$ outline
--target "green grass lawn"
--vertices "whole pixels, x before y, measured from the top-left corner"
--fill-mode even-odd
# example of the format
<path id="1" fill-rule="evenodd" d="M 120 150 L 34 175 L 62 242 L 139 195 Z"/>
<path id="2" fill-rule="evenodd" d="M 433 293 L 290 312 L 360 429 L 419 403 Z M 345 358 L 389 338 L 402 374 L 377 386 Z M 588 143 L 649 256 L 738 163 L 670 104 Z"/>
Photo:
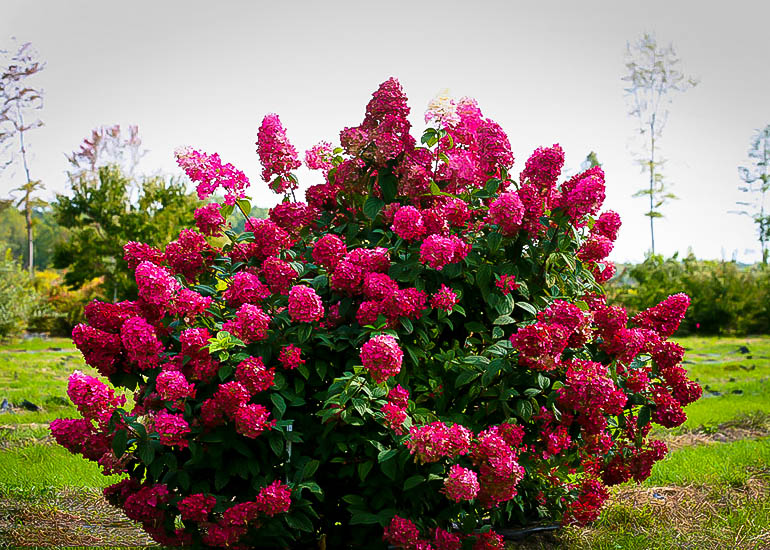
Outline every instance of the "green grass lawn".
<path id="1" fill-rule="evenodd" d="M 688 421 L 676 430 L 655 429 L 654 436 L 665 439 L 676 449 L 654 467 L 651 477 L 641 485 L 627 484 L 613 489 L 613 498 L 596 524 L 584 528 L 568 527 L 551 537 L 535 538 L 509 548 L 594 550 L 694 548 L 770 548 L 770 337 L 732 338 L 686 337 L 678 340 L 687 350 L 684 366 L 705 389 L 703 398 L 687 407 Z M 0 414 L 0 545 L 55 540 L 63 546 L 84 545 L 147 544 L 135 527 L 104 505 L 99 496 L 100 489 L 120 478 L 103 476 L 96 464 L 71 454 L 51 441 L 47 425 L 51 419 L 78 416 L 66 395 L 67 376 L 76 368 L 95 376 L 68 339 L 34 339 L 0 344 L 0 398 L 18 405 L 24 399 L 41 407 L 36 413 L 16 408 Z M 106 534 L 101 538 L 92 538 L 95 524 Z M 21 524 L 5 521 L 18 515 L 28 519 Z M 56 530 L 47 535 L 52 520 Z M 57 524 L 52 518 L 66 518 Z M 68 538 L 55 538 L 66 532 Z"/>

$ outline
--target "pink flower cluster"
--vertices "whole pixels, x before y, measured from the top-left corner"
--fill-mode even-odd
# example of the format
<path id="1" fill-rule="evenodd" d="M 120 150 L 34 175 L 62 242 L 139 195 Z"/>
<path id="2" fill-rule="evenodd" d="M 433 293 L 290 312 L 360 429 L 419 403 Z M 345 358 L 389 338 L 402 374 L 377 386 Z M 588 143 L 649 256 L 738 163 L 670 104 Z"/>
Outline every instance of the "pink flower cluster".
<path id="1" fill-rule="evenodd" d="M 520 181 L 523 183 L 527 181 L 535 183 L 544 189 L 549 190 L 555 186 L 564 164 L 564 152 L 559 144 L 555 144 L 549 148 L 537 148 L 530 158 L 526 161 L 525 168 L 520 175 Z"/>
<path id="2" fill-rule="evenodd" d="M 191 229 L 185 229 L 180 232 L 178 239 L 169 243 L 165 249 L 165 255 L 166 261 L 173 273 L 181 275 L 189 282 L 195 281 L 200 274 L 205 270 L 212 251 L 204 236 Z"/>
<path id="3" fill-rule="evenodd" d="M 164 252 L 144 243 L 129 241 L 123 246 L 124 254 L 124 259 L 127 263 L 130 269 L 135 270 L 140 263 L 147 261 L 159 265 L 165 261 Z"/>
<path id="4" fill-rule="evenodd" d="M 561 362 L 561 355 L 567 344 L 570 334 L 569 330 L 561 325 L 538 321 L 534 324 L 520 328 L 517 332 L 511 335 L 510 340 L 512 346 L 519 351 L 519 364 L 538 370 L 548 371 L 557 368 Z"/>
<path id="5" fill-rule="evenodd" d="M 333 150 L 331 144 L 323 140 L 306 151 L 305 156 L 305 163 L 308 168 L 312 170 L 322 170 L 326 175 L 333 166 L 332 157 L 333 159 Z"/>
<path id="6" fill-rule="evenodd" d="M 391 229 L 399 237 L 407 241 L 417 240 L 426 232 L 423 223 L 423 219 L 420 210 L 412 206 L 405 206 L 398 209 L 394 217 Z"/>
<path id="7" fill-rule="evenodd" d="M 328 270 L 333 271 L 339 262 L 344 258 L 347 253 L 346 247 L 341 238 L 336 235 L 331 233 L 327 233 L 317 240 L 313 247 L 312 253 L 312 257 L 315 262 Z"/>
<path id="8" fill-rule="evenodd" d="M 304 229 L 314 225 L 320 215 L 320 211 L 316 207 L 303 202 L 283 202 L 270 209 L 269 214 L 269 219 L 295 237 Z"/>
<path id="9" fill-rule="evenodd" d="M 430 302 L 432 307 L 451 313 L 454 307 L 458 302 L 459 299 L 457 293 L 451 288 L 443 284 L 442 284 L 437 292 L 432 295 Z"/>
<path id="10" fill-rule="evenodd" d="M 142 261 L 135 270 L 139 296 L 149 304 L 162 305 L 169 303 L 181 288 L 180 284 L 171 274 L 167 269 L 147 261 Z"/>
<path id="11" fill-rule="evenodd" d="M 225 199 L 226 204 L 232 205 L 239 199 L 245 197 L 245 189 L 249 187 L 250 183 L 244 174 L 229 163 L 223 164 L 220 159 L 219 155 L 215 153 L 210 155 L 187 147 L 175 151 L 177 163 L 192 181 L 197 184 L 197 192 L 199 199 L 203 200 L 213 195 L 217 188 L 221 186 L 226 190 Z"/>
<path id="12" fill-rule="evenodd" d="M 636 315 L 632 320 L 637 324 L 641 326 L 655 331 L 661 336 L 665 338 L 670 337 L 678 328 L 690 304 L 690 299 L 686 294 L 680 293 L 668 297 L 666 300 Z"/>
<path id="13" fill-rule="evenodd" d="M 190 432 L 190 427 L 188 423 L 184 418 L 182 414 L 176 414 L 170 413 L 162 409 L 153 417 L 152 421 L 155 431 L 159 436 L 160 442 L 168 446 L 188 447 L 188 442 L 186 437 Z"/>
<path id="14" fill-rule="evenodd" d="M 223 330 L 230 332 L 242 340 L 246 343 L 253 343 L 267 338 L 267 332 L 271 317 L 258 306 L 250 304 L 244 304 L 238 309 L 235 319 L 225 322 L 222 327 Z"/>
<path id="15" fill-rule="evenodd" d="M 471 457 L 475 465 L 480 466 L 480 490 L 478 494 L 479 501 L 489 509 L 515 497 L 517 493 L 517 485 L 524 475 L 524 470 L 517 461 L 517 453 L 501 434 L 499 428 L 490 428 L 478 434 L 477 442 L 472 446 Z"/>
<path id="16" fill-rule="evenodd" d="M 221 207 L 218 203 L 213 202 L 195 210 L 194 216 L 196 225 L 201 233 L 205 235 L 214 236 L 219 235 L 222 231 L 225 221 L 220 211 Z"/>
<path id="17" fill-rule="evenodd" d="M 241 246 L 238 250 L 243 252 L 245 258 L 254 258 L 259 262 L 263 261 L 268 258 L 276 256 L 289 245 L 289 236 L 287 232 L 273 221 L 268 219 L 252 218 L 248 218 L 245 223 L 245 228 L 254 235 L 254 241 Z"/>
<path id="18" fill-rule="evenodd" d="M 559 205 L 570 219 L 578 223 L 584 216 L 597 214 L 605 198 L 605 180 L 603 170 L 597 166 L 575 176 L 561 186 L 561 200 Z"/>
<path id="19" fill-rule="evenodd" d="M 72 335 L 73 341 L 84 357 L 87 363 L 97 369 L 101 375 L 108 376 L 116 371 L 116 367 L 119 361 L 122 348 L 120 334 L 112 334 L 84 324 L 79 324 L 73 330 Z"/>
<path id="20" fill-rule="evenodd" d="M 466 257 L 470 249 L 469 245 L 456 235 L 451 235 L 448 237 L 434 234 L 427 237 L 423 242 L 420 248 L 420 261 L 424 264 L 432 268 L 441 271 L 446 265 L 460 262 Z"/>
<path id="21" fill-rule="evenodd" d="M 625 393 L 617 387 L 610 377 L 606 366 L 598 362 L 579 360 L 572 360 L 568 365 L 565 386 L 557 390 L 559 403 L 565 408 L 574 411 L 576 415 L 576 419 L 588 433 L 596 434 L 606 429 L 606 415 L 620 415 L 627 400 Z"/>
<path id="22" fill-rule="evenodd" d="M 301 357 L 302 349 L 292 344 L 282 347 L 279 356 L 279 361 L 285 369 L 290 370 L 294 369 L 307 362 Z"/>
<path id="23" fill-rule="evenodd" d="M 516 192 L 507 192 L 499 195 L 490 205 L 487 219 L 489 223 L 497 225 L 503 235 L 508 236 L 516 234 L 521 227 L 525 212 L 524 206 Z"/>
<path id="24" fill-rule="evenodd" d="M 164 350 L 163 344 L 158 340 L 155 328 L 151 325 L 142 317 L 137 316 L 129 319 L 123 324 L 120 330 L 120 338 L 129 360 L 142 370 L 150 369 L 159 366 L 160 357 Z"/>
<path id="25" fill-rule="evenodd" d="M 444 479 L 444 487 L 442 491 L 447 497 L 447 498 L 456 502 L 460 502 L 464 500 L 473 500 L 478 495 L 480 488 L 477 473 L 467 468 L 462 467 L 455 463 L 450 469 L 450 474 Z"/>
<path id="26" fill-rule="evenodd" d="M 268 114 L 264 118 L 258 131 L 257 150 L 263 168 L 262 175 L 263 180 L 270 183 L 270 188 L 277 193 L 283 193 L 297 188 L 296 179 L 291 175 L 291 171 L 301 166 L 296 149 L 289 142 L 279 117 L 275 114 Z"/>
<path id="27" fill-rule="evenodd" d="M 157 375 L 156 382 L 156 390 L 162 400 L 173 403 L 175 408 L 180 408 L 184 399 L 195 397 L 196 391 L 194 384 L 190 383 L 182 372 L 171 370 L 166 370 Z"/>
<path id="28" fill-rule="evenodd" d="M 242 384 L 247 390 L 252 395 L 269 389 L 274 383 L 275 369 L 266 367 L 261 357 L 249 357 L 237 365 L 235 375 L 236 380 Z"/>
<path id="29" fill-rule="evenodd" d="M 452 459 L 458 456 L 466 454 L 470 451 L 472 434 L 468 429 L 459 424 L 453 423 L 448 426 L 443 422 L 437 421 L 420 427 L 411 427 L 410 432 L 410 437 L 405 443 L 409 449 L 411 454 L 415 455 L 415 460 L 421 463 L 427 463 L 436 462 L 442 458 Z"/>
<path id="30" fill-rule="evenodd" d="M 324 310 L 321 299 L 312 287 L 301 285 L 296 285 L 291 288 L 288 298 L 288 310 L 291 321 L 311 323 L 322 319 L 324 315 Z"/>
<path id="31" fill-rule="evenodd" d="M 399 385 L 397 385 L 390 390 L 387 397 L 388 401 L 381 409 L 387 426 L 397 434 L 402 435 L 406 433 L 403 426 L 408 417 L 407 411 L 409 392 Z"/>
<path id="32" fill-rule="evenodd" d="M 518 289 L 520 285 L 516 281 L 516 275 L 507 274 L 500 275 L 495 284 L 501 290 L 502 294 L 507 296 L 514 290 Z"/>
<path id="33" fill-rule="evenodd" d="M 380 383 L 399 373 L 402 365 L 403 357 L 403 352 L 394 337 L 386 334 L 383 334 L 374 336 L 364 343 L 361 350 L 360 356 L 363 365 L 369 372 L 375 382 Z"/>
<path id="34" fill-rule="evenodd" d="M 198 493 L 192 494 L 184 498 L 177 503 L 177 507 L 183 520 L 205 522 L 212 511 L 216 503 L 216 498 L 213 496 L 208 496 Z"/>
<path id="35" fill-rule="evenodd" d="M 238 307 L 244 304 L 256 304 L 267 298 L 271 295 L 270 289 L 258 279 L 259 277 L 247 271 L 240 271 L 233 276 L 231 283 L 223 295 L 228 304 L 234 307 Z"/>
<path id="36" fill-rule="evenodd" d="M 277 257 L 268 257 L 262 264 L 262 274 L 267 282 L 270 289 L 274 294 L 282 294 L 287 295 L 293 283 L 296 279 L 298 275 L 297 271 L 287 262 Z"/>

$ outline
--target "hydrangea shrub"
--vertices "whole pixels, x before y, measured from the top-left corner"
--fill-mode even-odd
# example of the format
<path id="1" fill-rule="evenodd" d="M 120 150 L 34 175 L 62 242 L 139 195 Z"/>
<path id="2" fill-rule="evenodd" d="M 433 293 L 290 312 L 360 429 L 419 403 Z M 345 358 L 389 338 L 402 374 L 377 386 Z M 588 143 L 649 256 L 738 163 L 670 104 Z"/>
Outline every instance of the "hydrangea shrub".
<path id="1" fill-rule="evenodd" d="M 328 548 L 393 546 L 411 550 L 501 549 L 504 545 L 497 529 L 545 521 L 588 522 L 596 518 L 612 484 L 645 479 L 667 446 L 648 437 L 653 422 L 669 428 L 686 420 L 682 408 L 702 393 L 681 365 L 684 350 L 671 340 L 690 302 L 686 295 L 675 295 L 629 320 L 624 309 L 606 304 L 601 286 L 614 272 L 607 258 L 621 223 L 614 211 L 600 212 L 605 193 L 604 173 L 598 166 L 560 182 L 564 153 L 558 145 L 536 149 L 517 178 L 510 176 L 514 159 L 507 136 L 471 99 L 438 98 L 430 104 L 420 143 L 410 134 L 409 107 L 398 81 L 390 78 L 373 95 L 360 125 L 342 130 L 338 149 L 325 141 L 307 151 L 304 161 L 323 181 L 308 188 L 304 203 L 295 199 L 300 160 L 277 115 L 264 117 L 257 143 L 264 181 L 285 199 L 264 220 L 249 217 L 246 176 L 216 155 L 183 148 L 176 157 L 204 200 L 222 187 L 226 204 L 202 206 L 195 215 L 197 228 L 186 229 L 162 251 L 134 241 L 125 245 L 125 257 L 135 271 L 140 297 L 131 302 L 89 304 L 72 338 L 88 362 L 115 386 L 134 391 L 132 408 L 103 381 L 75 372 L 67 390 L 83 418 L 53 421 L 51 429 L 58 442 L 126 478 L 105 490 L 107 498 L 164 545 L 263 548 L 309 547 L 322 540 Z M 236 208 L 246 217 L 245 233 L 235 234 L 224 222 Z"/>

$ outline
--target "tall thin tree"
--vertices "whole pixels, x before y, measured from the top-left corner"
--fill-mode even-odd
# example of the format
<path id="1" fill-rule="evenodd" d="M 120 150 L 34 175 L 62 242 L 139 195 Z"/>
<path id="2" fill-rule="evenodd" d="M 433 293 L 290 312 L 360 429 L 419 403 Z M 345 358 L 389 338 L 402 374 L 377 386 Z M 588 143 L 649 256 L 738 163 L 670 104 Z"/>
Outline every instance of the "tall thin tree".
<path id="1" fill-rule="evenodd" d="M 767 213 L 765 202 L 767 192 L 770 188 L 770 123 L 763 128 L 756 130 L 752 138 L 748 154 L 750 161 L 750 166 L 742 166 L 738 168 L 739 176 L 743 183 L 739 186 L 739 190 L 750 195 L 747 201 L 738 201 L 737 203 L 742 209 L 735 212 L 741 214 L 750 216 L 757 226 L 762 256 L 762 261 L 765 266 L 768 260 L 768 240 L 770 240 L 770 217 Z"/>
<path id="2" fill-rule="evenodd" d="M 644 172 L 649 172 L 649 186 L 638 191 L 633 196 L 649 197 L 649 211 L 644 214 L 650 218 L 651 252 L 655 253 L 654 219 L 662 217 L 661 208 L 666 202 L 677 197 L 668 188 L 663 177 L 662 168 L 665 161 L 660 155 L 660 140 L 669 115 L 669 106 L 672 101 L 674 92 L 683 92 L 697 84 L 697 80 L 684 74 L 680 67 L 681 62 L 674 50 L 672 45 L 660 46 L 653 34 L 646 33 L 633 44 L 628 42 L 626 52 L 626 66 L 628 73 L 621 79 L 629 83 L 624 92 L 630 104 L 629 114 L 637 118 L 639 125 L 639 135 L 644 140 L 638 159 Z"/>
<path id="3" fill-rule="evenodd" d="M 22 191 L 22 197 L 17 204 L 25 210 L 27 225 L 28 247 L 28 269 L 31 275 L 34 271 L 34 243 L 32 210 L 41 201 L 34 196 L 35 192 L 43 188 L 42 182 L 31 179 L 26 137 L 30 130 L 41 127 L 44 123 L 34 114 L 43 107 L 43 95 L 42 90 L 31 85 L 29 79 L 44 69 L 45 64 L 41 62 L 30 43 L 24 43 L 13 53 L 5 55 L 7 61 L 2 68 L 0 75 L 0 145 L 5 153 L 9 152 L 3 166 L 8 167 L 20 158 L 26 182 L 15 191 Z"/>

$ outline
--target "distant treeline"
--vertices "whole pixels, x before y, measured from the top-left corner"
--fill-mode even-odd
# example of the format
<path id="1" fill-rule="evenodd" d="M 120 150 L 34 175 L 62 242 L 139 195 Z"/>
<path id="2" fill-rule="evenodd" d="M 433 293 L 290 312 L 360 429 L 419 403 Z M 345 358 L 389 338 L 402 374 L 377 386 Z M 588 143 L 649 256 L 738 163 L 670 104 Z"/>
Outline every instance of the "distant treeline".
<path id="1" fill-rule="evenodd" d="M 683 292 L 689 295 L 692 301 L 678 334 L 724 334 L 741 335 L 770 333 L 770 267 L 759 264 L 747 266 L 735 262 L 700 260 L 691 255 L 681 259 L 676 255 L 667 259 L 655 254 L 638 265 L 618 266 L 618 273 L 607 286 L 608 302 L 624 305 L 633 314 L 661 301 L 671 294 Z"/>

